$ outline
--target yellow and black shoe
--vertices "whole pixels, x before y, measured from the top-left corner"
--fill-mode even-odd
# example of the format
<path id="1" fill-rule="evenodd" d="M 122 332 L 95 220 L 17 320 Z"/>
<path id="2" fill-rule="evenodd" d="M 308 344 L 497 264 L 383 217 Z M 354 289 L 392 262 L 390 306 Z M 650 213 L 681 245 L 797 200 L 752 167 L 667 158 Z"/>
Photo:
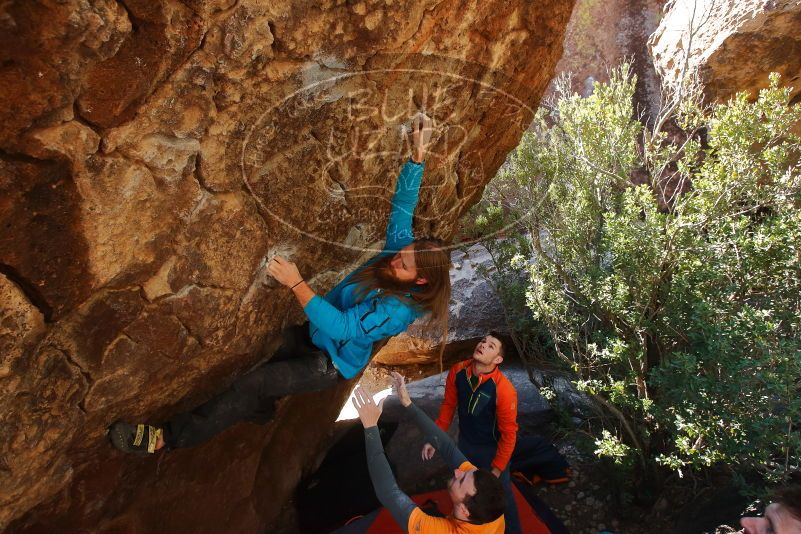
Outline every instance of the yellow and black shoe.
<path id="1" fill-rule="evenodd" d="M 126 423 L 122 421 L 118 421 L 110 425 L 108 435 L 114 447 L 124 452 L 137 455 L 144 456 L 155 452 L 157 443 L 162 434 L 162 429 L 150 425 L 140 424 L 134 425 Z"/>

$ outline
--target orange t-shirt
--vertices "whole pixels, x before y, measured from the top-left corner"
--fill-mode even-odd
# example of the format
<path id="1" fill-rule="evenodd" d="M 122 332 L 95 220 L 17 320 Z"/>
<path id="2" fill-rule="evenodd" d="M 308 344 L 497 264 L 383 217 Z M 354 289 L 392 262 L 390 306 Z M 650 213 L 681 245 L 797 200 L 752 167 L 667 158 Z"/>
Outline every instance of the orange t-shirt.
<path id="1" fill-rule="evenodd" d="M 503 534 L 505 530 L 505 521 L 503 515 L 491 523 L 479 524 L 474 524 L 459 520 L 453 517 L 446 518 L 430 516 L 417 507 L 411 513 L 408 524 L 408 534 Z M 469 462 L 465 462 L 458 468 L 463 471 L 469 471 L 477 468 Z"/>

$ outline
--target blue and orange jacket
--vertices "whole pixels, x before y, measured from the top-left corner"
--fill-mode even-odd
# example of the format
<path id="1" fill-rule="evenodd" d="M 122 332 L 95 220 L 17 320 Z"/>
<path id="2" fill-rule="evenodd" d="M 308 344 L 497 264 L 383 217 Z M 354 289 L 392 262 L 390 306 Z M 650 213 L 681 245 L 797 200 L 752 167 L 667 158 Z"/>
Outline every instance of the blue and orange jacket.
<path id="1" fill-rule="evenodd" d="M 472 444 L 481 445 L 497 444 L 497 450 L 491 465 L 501 471 L 506 468 L 514 450 L 518 428 L 517 421 L 517 395 L 514 387 L 497 366 L 492 372 L 484 374 L 473 374 L 472 360 L 466 360 L 456 364 L 450 369 L 446 384 L 445 395 L 436 424 L 446 432 L 458 407 L 460 438 Z"/>
<path id="2" fill-rule="evenodd" d="M 381 258 L 395 254 L 414 240 L 412 225 L 414 211 L 419 199 L 419 191 L 425 163 L 415 163 L 409 160 L 404 165 L 399 175 L 392 203 L 385 244 L 383 250 L 347 276 L 323 297 L 316 295 L 303 308 L 310 322 L 310 333 L 313 344 L 326 352 L 341 375 L 348 379 L 356 375 L 369 361 L 372 354 L 373 343 L 403 332 L 415 319 L 423 314 L 419 308 L 398 298 L 381 296 L 381 289 L 370 291 L 361 302 L 355 298 L 354 291 L 357 285 L 350 280 L 355 272 Z"/>

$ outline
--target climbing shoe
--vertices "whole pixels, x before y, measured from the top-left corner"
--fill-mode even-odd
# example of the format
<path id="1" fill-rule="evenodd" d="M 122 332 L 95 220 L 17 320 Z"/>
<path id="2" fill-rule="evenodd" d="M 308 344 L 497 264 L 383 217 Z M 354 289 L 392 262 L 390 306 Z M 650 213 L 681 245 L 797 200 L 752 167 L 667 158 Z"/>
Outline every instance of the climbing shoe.
<path id="1" fill-rule="evenodd" d="M 110 426 L 108 434 L 113 446 L 121 451 L 128 453 L 142 456 L 154 453 L 157 442 L 162 435 L 162 429 L 150 425 L 140 424 L 134 425 L 121 421 L 117 421 Z"/>

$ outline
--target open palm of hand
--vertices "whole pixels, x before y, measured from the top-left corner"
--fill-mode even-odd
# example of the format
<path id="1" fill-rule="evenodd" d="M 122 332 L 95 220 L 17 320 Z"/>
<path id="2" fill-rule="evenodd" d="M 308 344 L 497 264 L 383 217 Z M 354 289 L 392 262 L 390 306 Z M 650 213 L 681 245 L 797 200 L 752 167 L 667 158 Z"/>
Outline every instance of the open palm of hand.
<path id="1" fill-rule="evenodd" d="M 364 428 L 368 428 L 376 426 L 382 412 L 384 399 L 377 405 L 376 405 L 371 394 L 363 386 L 358 386 L 354 391 L 353 404 L 357 411 Z"/>

